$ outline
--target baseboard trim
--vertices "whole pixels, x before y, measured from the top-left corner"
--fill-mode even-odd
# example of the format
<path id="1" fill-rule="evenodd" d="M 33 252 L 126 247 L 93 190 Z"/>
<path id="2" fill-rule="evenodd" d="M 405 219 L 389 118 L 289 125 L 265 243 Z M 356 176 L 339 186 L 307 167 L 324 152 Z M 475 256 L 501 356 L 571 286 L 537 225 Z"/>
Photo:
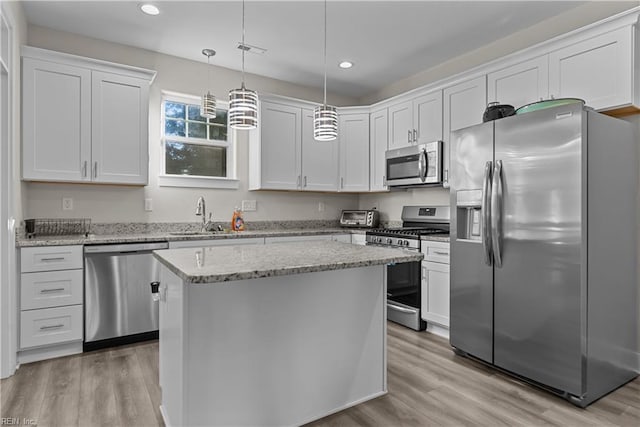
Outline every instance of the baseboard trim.
<path id="1" fill-rule="evenodd" d="M 165 427 L 171 427 L 170 423 L 168 422 L 168 418 L 167 416 L 164 408 L 163 405 L 160 405 L 159 408 Z"/>
<path id="2" fill-rule="evenodd" d="M 433 324 L 427 321 L 427 325 L 426 332 L 428 332 L 446 339 L 449 340 L 450 336 L 448 328 Z"/>
<path id="3" fill-rule="evenodd" d="M 81 353 L 83 352 L 82 341 L 78 341 L 51 346 L 22 350 L 18 352 L 18 365 L 25 363 L 29 363 L 54 358 L 66 356 Z"/>

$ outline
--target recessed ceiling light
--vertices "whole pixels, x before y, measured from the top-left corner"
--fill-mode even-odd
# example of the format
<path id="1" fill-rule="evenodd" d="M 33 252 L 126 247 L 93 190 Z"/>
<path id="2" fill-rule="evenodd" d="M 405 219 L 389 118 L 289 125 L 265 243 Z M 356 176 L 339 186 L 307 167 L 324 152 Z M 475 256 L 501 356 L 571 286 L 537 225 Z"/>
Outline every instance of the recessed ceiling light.
<path id="1" fill-rule="evenodd" d="M 159 14 L 160 13 L 159 8 L 152 4 L 141 4 L 140 7 L 141 11 L 148 15 L 150 15 L 154 16 Z"/>
<path id="2" fill-rule="evenodd" d="M 349 61 L 344 61 L 339 64 L 339 66 L 340 68 L 347 69 L 352 67 L 353 65 L 353 63 Z"/>

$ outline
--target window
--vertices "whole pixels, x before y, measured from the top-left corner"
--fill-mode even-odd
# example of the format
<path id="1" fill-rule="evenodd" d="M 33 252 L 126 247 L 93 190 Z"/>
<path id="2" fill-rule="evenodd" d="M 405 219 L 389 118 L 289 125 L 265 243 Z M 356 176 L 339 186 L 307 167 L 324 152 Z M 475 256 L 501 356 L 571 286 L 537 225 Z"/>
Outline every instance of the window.
<path id="1" fill-rule="evenodd" d="M 200 97 L 164 92 L 162 99 L 162 161 L 160 185 L 169 186 L 224 188 L 238 188 L 238 183 L 235 177 L 235 165 L 233 133 L 228 131 L 227 120 L 227 103 L 218 101 L 216 118 L 210 119 L 200 116 Z"/>

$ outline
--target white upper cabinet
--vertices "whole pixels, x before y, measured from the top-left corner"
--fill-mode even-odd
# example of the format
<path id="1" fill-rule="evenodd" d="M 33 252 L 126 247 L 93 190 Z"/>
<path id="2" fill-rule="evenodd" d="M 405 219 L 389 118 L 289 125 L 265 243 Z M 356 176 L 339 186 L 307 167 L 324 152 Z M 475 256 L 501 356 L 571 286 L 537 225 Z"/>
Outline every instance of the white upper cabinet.
<path id="1" fill-rule="evenodd" d="M 442 125 L 442 92 L 437 90 L 389 107 L 388 112 L 389 122 L 389 134 L 388 149 L 402 148 L 412 144 L 429 142 L 442 139 L 443 126 Z"/>
<path id="2" fill-rule="evenodd" d="M 640 99 L 638 77 L 638 65 L 639 61 L 635 37 L 636 31 L 634 26 L 627 26 L 585 40 L 549 53 L 549 75 L 550 95 L 556 98 L 573 97 L 584 99 L 587 105 L 597 110 L 618 108 L 633 105 L 638 106 Z"/>
<path id="3" fill-rule="evenodd" d="M 442 140 L 443 134 L 443 95 L 441 90 L 438 90 L 418 97 L 412 100 L 413 110 L 413 124 L 415 132 L 414 141 L 419 144 Z"/>
<path id="4" fill-rule="evenodd" d="M 450 134 L 455 130 L 482 123 L 482 118 L 487 102 L 486 76 L 485 75 L 445 88 L 443 93 L 444 101 L 444 134 L 443 157 L 443 187 L 449 187 L 449 168 Z"/>
<path id="5" fill-rule="evenodd" d="M 303 109 L 302 126 L 302 189 L 309 191 L 336 191 L 338 188 L 338 173 L 339 151 L 338 139 L 331 141 L 318 141 L 313 138 L 313 110 Z"/>
<path id="6" fill-rule="evenodd" d="M 149 83 L 155 75 L 153 71 L 29 47 L 23 47 L 23 134 L 22 179 L 27 180 L 73 182 L 87 182 L 144 185 L 148 183 L 148 99 Z"/>
<path id="7" fill-rule="evenodd" d="M 301 183 L 301 149 L 302 127 L 302 108 L 266 101 L 260 101 L 260 156 L 259 161 L 261 172 L 260 189 L 299 190 Z"/>
<path id="8" fill-rule="evenodd" d="M 383 109 L 371 112 L 370 117 L 370 131 L 369 135 L 370 147 L 370 191 L 387 191 L 386 180 L 386 168 L 385 153 L 388 148 L 388 110 L 385 108 Z"/>
<path id="9" fill-rule="evenodd" d="M 388 148 L 391 149 L 403 148 L 413 143 L 413 109 L 411 100 L 398 104 L 394 105 L 388 108 L 389 126 Z"/>
<path id="10" fill-rule="evenodd" d="M 516 109 L 524 105 L 544 99 L 548 99 L 549 93 L 548 55 L 543 56 L 526 61 L 488 74 L 488 93 L 487 102 L 497 102 L 514 106 Z"/>
<path id="11" fill-rule="evenodd" d="M 287 104 L 285 100 L 274 102 L 267 100 L 260 100 L 260 118 L 259 141 L 253 140 L 250 155 L 250 186 L 251 190 L 262 189 L 318 191 L 338 191 L 339 152 L 338 141 L 316 141 L 313 137 L 313 110 L 305 108 L 293 103 Z"/>
<path id="12" fill-rule="evenodd" d="M 108 183 L 146 184 L 148 173 L 148 146 L 140 141 L 148 141 L 148 99 L 149 83 L 143 79 L 116 74 L 93 71 L 92 76 L 92 110 L 93 114 L 92 141 L 93 181 Z"/>
<path id="13" fill-rule="evenodd" d="M 344 114 L 339 112 L 339 124 L 338 135 L 340 150 L 340 179 L 339 190 L 349 192 L 369 192 L 369 113 Z"/>
<path id="14" fill-rule="evenodd" d="M 22 99 L 23 115 L 23 163 L 22 174 L 24 179 L 48 181 L 89 181 L 89 163 L 91 159 L 91 73 L 88 69 L 29 58 L 23 58 L 23 95 Z"/>

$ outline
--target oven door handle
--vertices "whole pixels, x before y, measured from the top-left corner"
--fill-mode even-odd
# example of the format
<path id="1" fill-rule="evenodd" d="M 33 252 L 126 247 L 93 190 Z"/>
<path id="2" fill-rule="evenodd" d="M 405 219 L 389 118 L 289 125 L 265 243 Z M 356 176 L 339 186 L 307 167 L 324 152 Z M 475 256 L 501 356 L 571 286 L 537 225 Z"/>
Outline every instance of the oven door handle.
<path id="1" fill-rule="evenodd" d="M 418 313 L 418 310 L 415 310 L 402 307 L 395 305 L 389 302 L 387 302 L 387 307 L 400 312 L 408 314 L 414 314 Z"/>

